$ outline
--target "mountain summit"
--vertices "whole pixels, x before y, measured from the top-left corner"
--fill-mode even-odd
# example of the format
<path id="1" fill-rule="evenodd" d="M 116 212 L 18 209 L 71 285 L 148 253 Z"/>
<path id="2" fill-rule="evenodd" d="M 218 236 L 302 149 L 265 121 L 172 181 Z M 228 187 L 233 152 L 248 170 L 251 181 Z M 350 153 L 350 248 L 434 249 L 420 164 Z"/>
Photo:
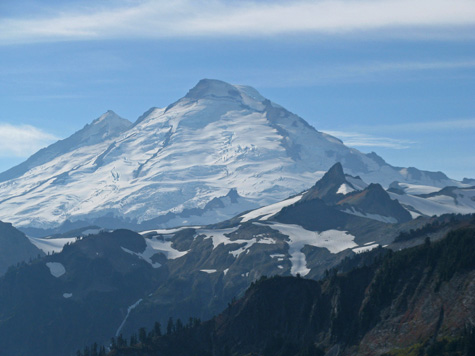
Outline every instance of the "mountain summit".
<path id="1" fill-rule="evenodd" d="M 30 170 L 51 161 L 55 158 L 82 147 L 96 144 L 117 136 L 131 126 L 131 122 L 118 116 L 115 112 L 109 110 L 91 123 L 64 140 L 61 140 L 47 147 L 40 150 L 29 158 L 24 162 L 0 174 L 0 182 L 10 180 L 21 176 Z"/>
<path id="2" fill-rule="evenodd" d="M 94 222 L 107 227 L 125 226 L 132 227 L 148 222 L 155 227 L 217 222 L 249 209 L 278 201 L 307 189 L 335 163 L 340 161 L 347 174 L 360 176 L 366 183 L 375 182 L 387 186 L 394 181 L 431 185 L 439 187 L 459 184 L 442 174 L 392 167 L 375 154 L 364 154 L 355 149 L 349 148 L 336 138 L 316 130 L 301 118 L 267 99 L 251 87 L 231 84 L 216 80 L 204 79 L 179 100 L 165 108 L 151 108 L 133 124 L 110 111 L 71 136 L 39 151 L 22 164 L 0 174 L 0 219 L 12 222 L 19 227 L 54 228 L 68 221 L 86 224 Z M 233 200 L 227 195 L 233 190 Z"/>

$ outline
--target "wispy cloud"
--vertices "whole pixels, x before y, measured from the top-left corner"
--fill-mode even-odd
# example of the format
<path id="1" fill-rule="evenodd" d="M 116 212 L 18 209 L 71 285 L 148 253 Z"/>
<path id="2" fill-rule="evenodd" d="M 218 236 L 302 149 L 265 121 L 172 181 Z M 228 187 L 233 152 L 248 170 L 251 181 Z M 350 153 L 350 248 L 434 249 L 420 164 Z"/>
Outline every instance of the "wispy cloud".
<path id="1" fill-rule="evenodd" d="M 475 118 L 468 118 L 466 119 L 459 119 L 436 121 L 415 122 L 409 123 L 365 126 L 360 126 L 359 129 L 366 132 L 377 133 L 389 132 L 394 133 L 414 133 L 442 131 L 467 131 L 475 130 Z"/>
<path id="2" fill-rule="evenodd" d="M 47 133 L 42 130 L 29 125 L 22 125 L 16 126 L 5 123 L 0 123 L 0 157 L 9 157 L 13 156 L 20 157 L 26 157 L 30 155 L 49 144 L 58 139 L 58 138 L 51 134 Z"/>
<path id="3" fill-rule="evenodd" d="M 67 8 L 52 14 L 50 9 L 41 15 L 27 17 L 13 17 L 0 19 L 0 44 L 26 42 L 149 37 L 156 38 L 203 36 L 266 36 L 303 33 L 340 34 L 387 29 L 395 29 L 416 31 L 431 28 L 439 32 L 449 32 L 458 27 L 470 27 L 475 25 L 475 2 L 471 0 L 326 0 L 312 1 L 308 0 L 263 2 L 259 1 L 185 0 L 169 1 L 157 0 L 119 2 L 119 7 L 104 7 L 104 3 L 90 2 L 90 6 Z"/>
<path id="4" fill-rule="evenodd" d="M 470 132 L 475 129 L 475 119 L 456 119 L 452 120 L 406 123 L 382 125 L 377 125 L 365 126 L 359 125 L 356 131 L 348 131 L 322 130 L 323 132 L 341 139 L 346 145 L 356 147 L 380 147 L 396 149 L 407 149 L 417 142 L 406 139 L 390 138 L 385 135 L 400 134 L 402 133 L 410 135 L 433 132 L 450 132 L 457 131 Z"/>
<path id="5" fill-rule="evenodd" d="M 439 72 L 459 70 L 471 70 L 475 69 L 475 60 L 453 59 L 444 61 L 401 61 L 397 62 L 391 61 L 377 61 L 361 63 L 337 64 L 338 63 L 323 64 L 305 67 L 299 67 L 298 72 L 295 68 L 279 70 L 279 76 L 275 75 L 276 69 L 259 68 L 248 80 L 259 84 L 264 87 L 282 87 L 316 85 L 325 85 L 329 83 L 355 82 L 380 79 L 390 75 L 398 75 L 397 80 L 409 80 L 413 78 L 412 76 L 398 76 L 402 73 L 426 73 L 433 79 L 433 72 Z"/>
<path id="6" fill-rule="evenodd" d="M 323 131 L 328 134 L 336 137 L 342 140 L 346 145 L 354 147 L 380 147 L 396 149 L 406 149 L 410 147 L 410 144 L 414 143 L 413 141 L 383 137 L 379 137 L 360 133 L 356 132 L 336 131 L 327 131 Z"/>

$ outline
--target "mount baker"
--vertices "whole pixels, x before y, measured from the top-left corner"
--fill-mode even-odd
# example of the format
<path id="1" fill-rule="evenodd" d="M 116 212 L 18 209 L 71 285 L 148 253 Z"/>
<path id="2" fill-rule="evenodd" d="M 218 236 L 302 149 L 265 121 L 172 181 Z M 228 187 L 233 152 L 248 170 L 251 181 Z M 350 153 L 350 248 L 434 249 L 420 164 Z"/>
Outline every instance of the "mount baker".
<path id="1" fill-rule="evenodd" d="M 366 154 L 344 145 L 339 139 L 318 131 L 301 118 L 263 97 L 252 87 L 230 84 L 216 80 L 203 79 L 180 100 L 164 108 L 152 108 L 132 123 L 109 111 L 71 136 L 39 151 L 23 163 L 0 174 L 0 220 L 6 220 L 21 228 L 54 229 L 63 226 L 70 227 L 95 223 L 105 227 L 151 227 L 214 223 L 231 217 L 243 211 L 279 201 L 310 187 L 336 162 L 341 162 L 345 171 L 368 182 L 379 183 L 386 188 L 390 186 L 421 185 L 442 188 L 448 186 L 464 188 L 464 184 L 449 178 L 444 173 L 422 171 L 415 168 L 392 167 L 374 153 Z"/>

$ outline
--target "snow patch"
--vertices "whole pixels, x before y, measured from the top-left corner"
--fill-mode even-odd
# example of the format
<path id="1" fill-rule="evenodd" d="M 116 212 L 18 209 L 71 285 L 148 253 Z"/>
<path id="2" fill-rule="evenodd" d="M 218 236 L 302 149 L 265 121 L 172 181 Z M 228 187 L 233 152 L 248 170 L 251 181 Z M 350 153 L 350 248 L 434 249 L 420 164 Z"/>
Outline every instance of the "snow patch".
<path id="1" fill-rule="evenodd" d="M 363 190 L 369 185 L 366 183 L 362 180 L 358 178 L 346 175 L 345 174 L 345 179 L 354 187 L 358 190 Z"/>
<path id="2" fill-rule="evenodd" d="M 117 330 L 115 336 L 118 337 L 120 333 L 120 332 L 124 325 L 126 321 L 129 316 L 130 312 L 135 308 L 141 303 L 143 299 L 142 298 L 127 308 L 127 313 L 124 319 Z"/>
<path id="3" fill-rule="evenodd" d="M 71 293 L 63 293 L 63 297 L 66 299 L 71 298 L 73 294 Z"/>
<path id="4" fill-rule="evenodd" d="M 143 254 L 150 257 L 159 252 L 165 255 L 167 259 L 176 259 L 181 257 L 187 254 L 190 250 L 184 251 L 180 251 L 172 247 L 172 241 L 166 240 L 162 240 L 156 237 L 151 238 L 146 238 L 145 240 L 147 247 Z"/>
<path id="5" fill-rule="evenodd" d="M 211 239 L 213 244 L 213 250 L 221 244 L 226 245 L 233 244 L 240 245 L 244 245 L 229 251 L 229 254 L 231 254 L 236 258 L 240 256 L 244 252 L 248 253 L 250 248 L 256 243 L 261 244 L 276 244 L 275 240 L 271 238 L 264 238 L 260 237 L 258 240 L 257 236 L 264 236 L 260 234 L 249 240 L 240 239 L 236 240 L 232 240 L 224 235 L 230 234 L 235 231 L 240 227 L 238 227 L 223 229 L 218 229 L 214 230 L 210 229 L 206 230 L 201 230 L 197 231 L 196 236 L 205 235 L 205 239 Z"/>
<path id="6" fill-rule="evenodd" d="M 380 245 L 378 244 L 369 244 L 371 245 L 364 244 L 366 245 L 361 247 L 355 248 L 353 248 L 352 251 L 358 254 L 359 253 L 368 252 L 366 251 L 371 251 L 373 249 L 378 247 Z"/>
<path id="7" fill-rule="evenodd" d="M 353 215 L 370 219 L 386 223 L 390 223 L 394 224 L 398 222 L 394 217 L 383 216 L 378 214 L 364 213 L 355 210 L 353 206 L 351 208 L 343 210 L 342 211 L 342 212 Z"/>
<path id="8" fill-rule="evenodd" d="M 172 241 L 167 240 L 163 240 L 156 237 L 150 238 L 145 238 L 146 246 L 145 250 L 140 253 L 135 252 L 123 247 L 121 247 L 123 251 L 136 256 L 150 264 L 153 268 L 157 268 L 161 267 L 161 264 L 157 262 L 153 262 L 151 258 L 158 253 L 162 253 L 168 259 L 175 259 L 185 255 L 190 251 L 181 251 L 177 250 L 172 247 Z"/>
<path id="9" fill-rule="evenodd" d="M 188 229 L 199 228 L 201 227 L 199 226 L 183 226 L 185 227 L 181 227 L 169 229 L 158 229 L 143 231 L 139 232 L 139 234 L 144 235 L 151 234 L 149 233 L 154 233 L 158 235 L 172 235 L 182 230 Z"/>
<path id="10" fill-rule="evenodd" d="M 473 213 L 475 206 L 475 189 L 457 189 L 453 191 L 457 196 L 457 201 L 452 197 L 444 195 L 437 195 L 433 197 L 425 198 L 420 197 L 408 194 L 400 195 L 388 192 L 392 199 L 396 199 L 404 206 L 413 208 L 406 208 L 413 216 L 418 213 L 428 216 L 438 215 L 439 216 L 448 213 L 453 213 L 468 214 Z M 415 212 L 411 212 L 410 210 L 415 210 Z"/>
<path id="11" fill-rule="evenodd" d="M 202 269 L 199 271 L 204 272 L 208 274 L 216 273 L 218 271 L 215 269 Z"/>
<path id="12" fill-rule="evenodd" d="M 420 185 L 405 183 L 400 183 L 399 181 L 398 185 L 403 189 L 405 193 L 413 195 L 424 194 L 428 194 L 436 192 L 440 190 L 442 188 L 437 187 L 424 185 Z"/>
<path id="13" fill-rule="evenodd" d="M 337 194 L 341 194 L 345 195 L 354 191 L 356 190 L 354 189 L 347 184 L 345 183 L 343 183 L 339 188 L 337 191 Z"/>
<path id="14" fill-rule="evenodd" d="M 75 242 L 79 239 L 75 237 L 69 238 L 38 238 L 28 237 L 31 243 L 41 250 L 47 254 L 57 253 L 61 252 L 66 244 Z"/>
<path id="15" fill-rule="evenodd" d="M 263 207 L 252 211 L 241 216 L 241 222 L 247 222 L 247 221 L 261 217 L 260 220 L 266 220 L 268 219 L 282 210 L 282 208 L 289 206 L 297 202 L 302 198 L 302 194 L 297 196 L 284 200 L 280 202 Z"/>
<path id="16" fill-rule="evenodd" d="M 47 262 L 46 265 L 49 268 L 51 275 L 57 278 L 65 274 L 66 270 L 64 266 L 61 263 L 57 262 Z"/>
<path id="17" fill-rule="evenodd" d="M 289 237 L 289 254 L 291 255 L 290 260 L 292 264 L 291 271 L 293 275 L 299 274 L 303 276 L 307 275 L 310 271 L 307 267 L 305 254 L 301 251 L 305 245 L 309 245 L 322 248 L 326 248 L 331 253 L 335 254 L 345 250 L 359 246 L 354 241 L 354 236 L 345 231 L 333 230 L 329 230 L 321 232 L 309 231 L 298 225 L 278 223 L 274 222 L 270 224 L 265 224 L 254 222 L 254 224 L 261 226 L 267 226 Z"/>

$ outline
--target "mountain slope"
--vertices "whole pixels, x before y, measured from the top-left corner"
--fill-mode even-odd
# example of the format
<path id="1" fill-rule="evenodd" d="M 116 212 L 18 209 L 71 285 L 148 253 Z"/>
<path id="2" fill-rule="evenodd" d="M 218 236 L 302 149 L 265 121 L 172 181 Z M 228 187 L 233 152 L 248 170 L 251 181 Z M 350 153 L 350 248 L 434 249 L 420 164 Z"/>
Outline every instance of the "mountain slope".
<path id="1" fill-rule="evenodd" d="M 7 268 L 20 262 L 26 262 L 44 255 L 42 251 L 33 245 L 23 233 L 14 228 L 11 224 L 0 222 L 0 276 L 4 274 L 7 270 Z"/>
<path id="2" fill-rule="evenodd" d="M 137 258 L 132 252 L 143 250 L 146 245 L 144 239 L 139 235 L 130 231 L 119 230 L 113 233 L 103 233 L 97 236 L 84 238 L 71 245 L 66 245 L 61 253 L 56 253 L 34 261 L 30 264 L 9 270 L 0 280 L 0 333 L 2 341 L 0 356 L 17 355 L 36 355 L 61 356 L 70 355 L 85 342 L 97 337 L 104 342 L 114 335 L 127 315 L 128 307 L 133 305 L 150 292 L 160 279 L 160 273 L 150 264 Z"/>
<path id="3" fill-rule="evenodd" d="M 340 140 L 316 130 L 299 117 L 261 96 L 255 89 L 214 80 L 202 80 L 184 97 L 166 108 L 154 108 L 148 111 L 131 126 L 127 122 L 114 118 L 118 129 L 88 139 L 80 132 L 37 153 L 24 163 L 3 174 L 0 186 L 0 219 L 8 217 L 17 227 L 55 228 L 68 221 L 83 221 L 83 225 L 95 224 L 111 228 L 123 226 L 148 228 L 147 221 L 154 221 L 155 226 L 172 226 L 218 222 L 243 211 L 279 201 L 306 189 L 336 162 L 341 162 L 346 172 L 369 182 L 376 182 L 386 186 L 395 181 L 441 186 L 461 185 L 442 174 L 392 167 L 375 154 L 365 154 L 345 146 Z M 206 205 L 215 199 L 225 198 L 234 189 L 236 193 L 233 200 L 222 199 L 223 204 L 211 207 Z"/>
<path id="4" fill-rule="evenodd" d="M 47 147 L 42 149 L 33 155 L 24 162 L 0 174 L 0 182 L 6 181 L 21 176 L 28 171 L 36 167 L 44 164 L 59 156 L 77 149 L 84 146 L 92 145 L 117 136 L 133 124 L 127 120 L 122 118 L 112 111 L 109 111 L 66 139 L 57 142 Z"/>
<path id="5" fill-rule="evenodd" d="M 334 275 L 319 282 L 299 278 L 281 277 L 262 279 L 250 287 L 242 298 L 231 304 L 222 314 L 203 324 L 172 329 L 172 333 L 162 336 L 153 333 L 148 337 L 130 346 L 114 347 L 109 355 L 113 356 L 161 354 L 178 356 L 191 354 L 220 356 L 231 355 L 329 355 L 392 355 L 409 354 L 415 350 L 418 355 L 445 355 L 444 351 L 451 355 L 471 355 L 475 350 L 475 301 L 473 297 L 475 290 L 475 229 L 472 221 L 471 227 L 453 231 L 443 240 L 435 244 L 427 243 L 419 247 L 388 254 L 376 261 L 374 265 L 357 268 L 344 274 Z"/>
<path id="6" fill-rule="evenodd" d="M 440 235 L 468 221 L 470 217 L 419 218 L 400 224 L 393 224 L 341 211 L 339 205 L 329 205 L 319 198 L 300 200 L 304 193 L 277 204 L 251 211 L 216 225 L 142 231 L 141 235 L 124 229 L 108 233 L 94 227 L 76 231 L 82 238 L 67 234 L 53 238 L 29 238 L 33 243 L 50 255 L 10 270 L 0 281 L 0 333 L 6 355 L 19 350 L 25 355 L 46 356 L 67 355 L 78 347 L 93 341 L 107 343 L 111 336 L 122 334 L 128 337 L 139 327 L 151 327 L 158 319 L 164 326 L 170 316 L 186 320 L 190 317 L 207 319 L 222 310 L 234 297 L 242 295 L 249 285 L 264 275 L 299 276 L 318 279 L 343 262 L 349 267 L 348 258 L 370 250 L 377 256 L 385 250 L 381 246 L 398 249 L 422 243 L 426 235 L 438 240 Z M 69 325 L 75 325 L 77 332 L 69 333 Z M 391 242 L 397 238 L 401 240 L 395 245 Z M 364 264 L 371 259 L 363 258 Z M 44 333 L 36 334 L 40 328 Z"/>

